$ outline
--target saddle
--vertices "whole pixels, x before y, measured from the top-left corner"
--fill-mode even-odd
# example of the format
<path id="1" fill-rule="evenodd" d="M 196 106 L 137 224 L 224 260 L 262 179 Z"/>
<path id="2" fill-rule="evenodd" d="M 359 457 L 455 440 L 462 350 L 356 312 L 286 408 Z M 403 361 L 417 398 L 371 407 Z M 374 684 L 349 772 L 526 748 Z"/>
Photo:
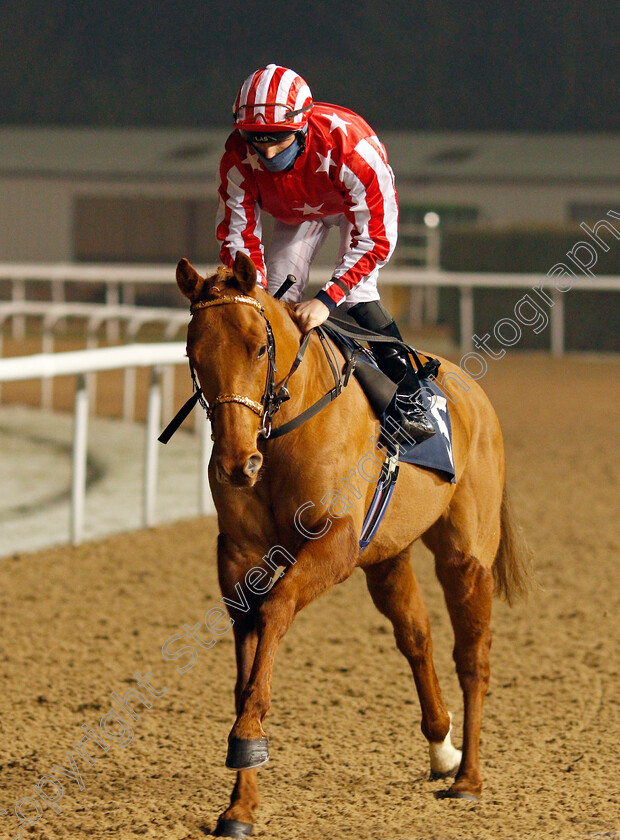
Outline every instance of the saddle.
<path id="1" fill-rule="evenodd" d="M 436 376 L 440 366 L 438 359 L 420 353 L 405 343 L 391 337 L 386 337 L 365 329 L 350 321 L 330 316 L 322 327 L 347 359 L 355 358 L 354 373 L 381 425 L 380 443 L 385 445 L 388 454 L 396 454 L 399 462 L 414 464 L 434 471 L 444 480 L 454 483 L 456 479 L 452 448 L 451 421 L 446 397 L 436 382 Z M 371 350 L 364 345 L 368 342 L 390 342 L 405 349 L 413 359 L 419 388 L 411 395 L 421 403 L 437 432 L 434 436 L 421 442 L 400 446 L 397 451 L 390 445 L 391 433 L 398 421 L 389 409 L 397 386 L 379 370 Z M 420 358 L 420 354 L 427 360 L 423 363 Z"/>
<path id="2" fill-rule="evenodd" d="M 405 395 L 413 398 L 420 393 L 420 387 L 428 378 L 436 376 L 441 363 L 436 358 L 425 356 L 426 362 L 422 363 L 416 350 L 412 347 L 392 337 L 388 337 L 363 328 L 351 320 L 331 315 L 321 327 L 336 345 L 347 361 L 356 356 L 353 374 L 358 381 L 378 419 L 383 417 L 397 390 L 397 385 L 385 374 L 380 370 L 371 348 L 366 346 L 367 342 L 378 343 L 389 343 L 404 348 L 413 359 L 417 378 L 417 387 Z"/>

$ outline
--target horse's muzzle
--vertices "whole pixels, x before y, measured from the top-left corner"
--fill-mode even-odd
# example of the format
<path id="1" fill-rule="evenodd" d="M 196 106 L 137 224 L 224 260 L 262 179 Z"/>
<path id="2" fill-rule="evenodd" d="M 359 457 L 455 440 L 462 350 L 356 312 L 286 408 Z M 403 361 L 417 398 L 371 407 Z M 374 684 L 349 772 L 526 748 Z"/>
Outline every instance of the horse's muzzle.
<path id="1" fill-rule="evenodd" d="M 246 458 L 241 463 L 226 456 L 219 456 L 215 458 L 215 473 L 217 481 L 222 484 L 240 487 L 250 487 L 254 485 L 256 481 L 263 462 L 263 456 L 258 452 L 254 452 Z"/>

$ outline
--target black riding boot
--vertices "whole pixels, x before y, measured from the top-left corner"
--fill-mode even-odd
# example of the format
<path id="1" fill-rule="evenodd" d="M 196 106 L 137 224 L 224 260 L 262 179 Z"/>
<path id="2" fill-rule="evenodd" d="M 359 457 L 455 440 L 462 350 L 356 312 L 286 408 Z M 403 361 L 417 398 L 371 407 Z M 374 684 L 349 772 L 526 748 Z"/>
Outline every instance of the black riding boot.
<path id="1" fill-rule="evenodd" d="M 398 418 L 398 423 L 408 437 L 420 442 L 435 434 L 435 429 L 428 419 L 421 403 L 415 395 L 419 388 L 419 382 L 408 354 L 403 349 L 391 344 L 369 342 L 381 371 L 399 386 L 393 402 Z M 348 310 L 348 314 L 362 327 L 396 339 L 403 340 L 400 332 L 393 318 L 379 300 L 355 305 Z M 398 433 L 390 432 L 399 443 L 406 442 L 406 438 L 399 439 Z"/>

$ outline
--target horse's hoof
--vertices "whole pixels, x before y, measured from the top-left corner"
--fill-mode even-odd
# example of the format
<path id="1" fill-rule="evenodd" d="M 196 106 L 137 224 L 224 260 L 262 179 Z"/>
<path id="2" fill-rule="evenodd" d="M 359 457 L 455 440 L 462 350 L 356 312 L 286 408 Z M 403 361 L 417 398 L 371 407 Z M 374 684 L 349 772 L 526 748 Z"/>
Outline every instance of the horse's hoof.
<path id="1" fill-rule="evenodd" d="M 455 777 L 460 767 L 460 760 L 453 768 L 445 772 L 437 772 L 432 770 L 430 771 L 429 780 L 431 781 L 435 781 L 443 779 L 450 777 Z"/>
<path id="2" fill-rule="evenodd" d="M 221 837 L 238 838 L 243 838 L 252 835 L 253 831 L 253 825 L 242 821 L 231 819 L 219 819 L 213 836 Z"/>
<path id="3" fill-rule="evenodd" d="M 226 766 L 232 769 L 249 769 L 259 767 L 266 764 L 269 758 L 268 747 L 268 740 L 266 737 L 253 739 L 241 739 L 234 737 L 229 740 L 228 752 L 226 760 Z"/>
<path id="4" fill-rule="evenodd" d="M 446 799 L 457 799 L 478 802 L 480 797 L 475 794 L 463 791 L 453 791 L 449 789 L 439 793 L 437 798 Z"/>

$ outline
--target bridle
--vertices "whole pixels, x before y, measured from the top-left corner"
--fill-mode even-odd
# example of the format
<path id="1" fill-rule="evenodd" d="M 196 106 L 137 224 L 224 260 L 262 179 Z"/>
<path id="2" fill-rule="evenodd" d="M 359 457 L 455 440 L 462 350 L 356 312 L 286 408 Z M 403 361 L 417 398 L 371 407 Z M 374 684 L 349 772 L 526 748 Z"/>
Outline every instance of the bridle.
<path id="1" fill-rule="evenodd" d="M 328 331 L 322 325 L 309 331 L 304 337 L 289 371 L 279 388 L 276 390 L 275 339 L 271 325 L 265 313 L 264 306 L 255 298 L 244 295 L 226 295 L 209 301 L 201 301 L 191 305 L 190 311 L 193 316 L 197 311 L 218 305 L 239 304 L 252 306 L 264 319 L 267 339 L 268 366 L 264 391 L 260 402 L 239 394 L 219 394 L 210 405 L 206 402 L 191 361 L 189 365 L 194 392 L 166 427 L 157 440 L 166 444 L 198 402 L 205 409 L 208 419 L 212 420 L 215 409 L 221 404 L 233 402 L 247 407 L 261 418 L 261 426 L 257 436 L 267 439 L 274 439 L 296 429 L 336 399 L 347 385 L 356 365 L 359 354 L 368 352 L 358 343 L 353 350 L 343 351 L 346 361 L 341 372 L 329 330 L 356 341 L 369 341 L 400 346 L 410 353 L 415 363 L 419 376 L 435 375 L 440 362 L 430 356 L 423 366 L 415 349 L 402 341 L 351 325 L 331 317 Z M 318 400 L 295 417 L 276 428 L 272 428 L 273 417 L 290 397 L 288 382 L 301 363 L 313 332 L 318 335 L 334 379 L 334 387 Z M 295 281 L 289 277 L 278 292 L 283 293 Z"/>
<path id="2" fill-rule="evenodd" d="M 210 405 L 205 400 L 197 380 L 196 374 L 190 360 L 190 369 L 195 393 L 198 400 L 206 412 L 208 419 L 212 422 L 214 410 L 220 405 L 227 403 L 238 403 L 248 408 L 260 417 L 262 422 L 259 432 L 259 437 L 268 438 L 271 433 L 272 417 L 286 400 L 291 398 L 286 386 L 293 371 L 287 376 L 284 383 L 276 393 L 275 376 L 277 369 L 275 363 L 275 341 L 271 325 L 265 313 L 263 305 L 255 298 L 243 295 L 226 295 L 209 301 L 201 301 L 191 305 L 190 312 L 193 316 L 197 311 L 216 306 L 230 304 L 240 304 L 252 306 L 261 316 L 265 322 L 267 342 L 267 356 L 268 362 L 265 387 L 260 403 L 244 395 L 223 393 L 216 396 Z"/>
<path id="3" fill-rule="evenodd" d="M 337 397 L 348 383 L 357 359 L 357 350 L 350 354 L 341 373 L 335 351 L 322 326 L 312 330 L 305 335 L 289 371 L 277 390 L 275 380 L 275 340 L 272 328 L 262 305 L 257 299 L 244 295 L 226 295 L 212 300 L 194 303 L 190 308 L 191 313 L 214 306 L 230 304 L 252 305 L 265 321 L 268 362 L 265 386 L 262 399 L 258 402 L 244 395 L 223 393 L 216 396 L 211 405 L 206 402 L 191 361 L 189 365 L 194 391 L 192 397 L 183 405 L 158 438 L 161 443 L 167 443 L 198 402 L 205 409 L 208 419 L 212 420 L 215 409 L 221 404 L 233 402 L 247 407 L 261 418 L 261 426 L 257 436 L 267 439 L 279 437 L 299 427 Z M 319 336 L 335 381 L 334 388 L 300 414 L 276 429 L 272 429 L 272 419 L 283 403 L 290 399 L 288 382 L 301 363 L 311 336 L 316 331 Z M 292 281 L 289 277 L 281 289 L 285 289 Z"/>

